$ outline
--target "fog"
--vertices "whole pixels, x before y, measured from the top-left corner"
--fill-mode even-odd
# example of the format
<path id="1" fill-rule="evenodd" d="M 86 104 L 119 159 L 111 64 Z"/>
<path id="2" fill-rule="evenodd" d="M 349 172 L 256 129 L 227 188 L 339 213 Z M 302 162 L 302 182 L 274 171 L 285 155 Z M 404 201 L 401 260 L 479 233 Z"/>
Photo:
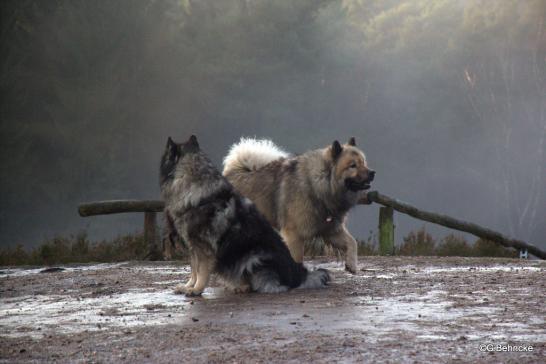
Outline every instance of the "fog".
<path id="1" fill-rule="evenodd" d="M 14 0 L 1 2 L 0 203 L 0 244 L 33 246 L 54 235 L 87 231 L 94 240 L 141 230 L 143 214 L 80 218 L 76 206 L 83 201 L 131 198 L 159 199 L 158 162 L 168 136 L 181 141 L 193 133 L 219 168 L 229 146 L 245 135 L 269 138 L 291 152 L 300 153 L 354 136 L 378 175 L 372 188 L 423 208 L 471 221 L 545 248 L 546 239 L 546 0 L 473 1 L 429 0 L 267 1 L 263 0 L 67 1 Z M 377 230 L 378 206 L 357 206 L 350 214 L 349 230 L 358 238 L 365 239 Z M 396 213 L 396 242 L 425 223 Z M 426 224 L 435 237 L 445 236 L 450 231 Z"/>

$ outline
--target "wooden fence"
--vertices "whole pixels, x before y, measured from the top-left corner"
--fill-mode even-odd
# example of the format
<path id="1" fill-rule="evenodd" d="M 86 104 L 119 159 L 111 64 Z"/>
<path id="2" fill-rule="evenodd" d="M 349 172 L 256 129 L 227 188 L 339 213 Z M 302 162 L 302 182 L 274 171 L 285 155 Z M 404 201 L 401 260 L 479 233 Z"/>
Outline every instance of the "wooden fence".
<path id="1" fill-rule="evenodd" d="M 392 255 L 394 251 L 394 229 L 393 218 L 394 210 L 411 216 L 418 219 L 472 234 L 480 238 L 494 242 L 503 246 L 518 249 L 524 255 L 528 253 L 542 259 L 546 259 L 546 252 L 533 245 L 523 241 L 507 237 L 500 233 L 490 229 L 482 227 L 476 224 L 453 218 L 449 216 L 421 210 L 409 204 L 382 194 L 376 191 L 371 191 L 358 203 L 363 204 L 377 203 L 384 206 L 380 208 L 379 221 L 379 250 L 381 255 Z M 156 232 L 157 218 L 156 214 L 163 211 L 164 202 L 155 200 L 112 200 L 87 203 L 81 204 L 78 209 L 80 216 L 85 217 L 89 216 L 124 213 L 144 212 L 144 237 L 149 246 L 148 258 L 153 259 L 161 259 L 161 251 Z"/>
<path id="2" fill-rule="evenodd" d="M 144 212 L 144 239 L 148 245 L 148 253 L 146 258 L 152 260 L 159 260 L 163 258 L 163 253 L 159 246 L 157 239 L 157 213 L 163 211 L 165 202 L 156 200 L 110 200 L 108 201 L 102 201 L 80 204 L 78 208 L 79 215 L 83 217 L 123 213 L 127 213 Z"/>

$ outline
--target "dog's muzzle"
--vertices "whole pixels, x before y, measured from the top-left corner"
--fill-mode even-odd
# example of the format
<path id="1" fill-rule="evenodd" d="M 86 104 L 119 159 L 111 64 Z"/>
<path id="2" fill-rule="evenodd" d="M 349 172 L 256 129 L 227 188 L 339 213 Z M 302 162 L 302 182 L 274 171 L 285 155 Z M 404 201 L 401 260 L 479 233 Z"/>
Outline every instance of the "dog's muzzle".
<path id="1" fill-rule="evenodd" d="M 345 185 L 349 190 L 354 191 L 368 190 L 371 186 L 371 183 L 374 179 L 375 175 L 375 171 L 371 170 L 369 170 L 367 179 L 363 180 L 358 180 L 353 178 L 349 178 L 345 180 Z"/>
<path id="2" fill-rule="evenodd" d="M 345 181 L 345 185 L 349 190 L 354 191 L 368 190 L 371 186 L 369 180 L 359 181 L 352 179 L 346 179 Z"/>

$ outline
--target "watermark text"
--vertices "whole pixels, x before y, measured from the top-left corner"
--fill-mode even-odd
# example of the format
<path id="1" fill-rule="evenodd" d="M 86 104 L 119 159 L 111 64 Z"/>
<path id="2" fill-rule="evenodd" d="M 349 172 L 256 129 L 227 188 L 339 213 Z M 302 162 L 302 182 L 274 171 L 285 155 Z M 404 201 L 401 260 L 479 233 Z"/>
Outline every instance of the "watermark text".
<path id="1" fill-rule="evenodd" d="M 532 345 L 527 345 L 495 344 L 490 343 L 488 344 L 481 344 L 478 349 L 483 352 L 533 352 L 534 349 Z"/>

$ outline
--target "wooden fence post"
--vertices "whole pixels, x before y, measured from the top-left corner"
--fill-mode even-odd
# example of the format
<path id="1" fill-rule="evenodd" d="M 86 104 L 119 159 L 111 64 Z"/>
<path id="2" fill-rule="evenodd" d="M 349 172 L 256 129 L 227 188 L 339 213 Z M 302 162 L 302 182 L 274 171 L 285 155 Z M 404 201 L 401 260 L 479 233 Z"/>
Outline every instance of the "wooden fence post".
<path id="1" fill-rule="evenodd" d="M 380 255 L 394 255 L 394 235 L 393 212 L 393 207 L 381 207 L 379 217 L 379 251 Z"/>
<path id="2" fill-rule="evenodd" d="M 156 212 L 150 211 L 145 211 L 144 216 L 144 239 L 148 246 L 148 253 L 146 258 L 152 260 L 161 260 L 161 253 L 157 243 L 156 228 Z"/>

